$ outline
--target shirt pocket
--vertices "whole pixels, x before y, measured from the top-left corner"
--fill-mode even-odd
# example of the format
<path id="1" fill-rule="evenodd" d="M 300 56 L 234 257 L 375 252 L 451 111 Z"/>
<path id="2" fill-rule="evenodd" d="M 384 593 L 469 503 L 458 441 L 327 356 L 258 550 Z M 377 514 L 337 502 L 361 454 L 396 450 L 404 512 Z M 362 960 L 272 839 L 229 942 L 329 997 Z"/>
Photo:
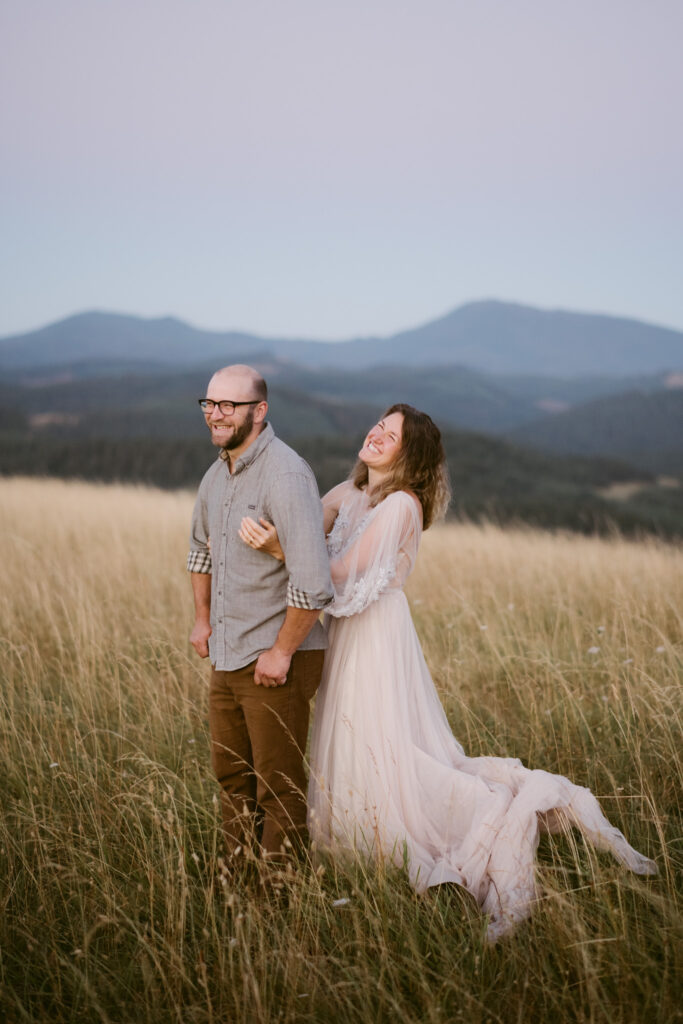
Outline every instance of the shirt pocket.
<path id="1" fill-rule="evenodd" d="M 242 519 L 246 517 L 250 518 L 259 525 L 261 525 L 260 520 L 263 519 L 272 524 L 272 520 L 269 510 L 263 502 L 259 501 L 246 502 L 237 503 L 234 509 L 234 519 L 235 529 L 239 531 Z"/>

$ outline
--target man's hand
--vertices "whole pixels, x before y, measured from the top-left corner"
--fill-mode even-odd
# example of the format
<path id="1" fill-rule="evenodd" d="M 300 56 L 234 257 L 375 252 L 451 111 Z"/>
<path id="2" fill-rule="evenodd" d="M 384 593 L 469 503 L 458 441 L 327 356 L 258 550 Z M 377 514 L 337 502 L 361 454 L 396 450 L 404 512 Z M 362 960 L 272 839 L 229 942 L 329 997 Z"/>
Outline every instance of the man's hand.
<path id="1" fill-rule="evenodd" d="M 205 620 L 197 620 L 190 635 L 190 643 L 201 658 L 207 658 L 209 655 L 209 650 L 208 641 L 212 631 L 210 623 Z"/>
<path id="2" fill-rule="evenodd" d="M 284 652 L 276 646 L 261 653 L 257 660 L 254 672 L 254 684 L 268 687 L 280 686 L 286 683 L 292 655 Z"/>
<path id="3" fill-rule="evenodd" d="M 274 644 L 271 648 L 261 653 L 255 665 L 254 680 L 256 684 L 269 687 L 285 685 L 292 657 L 305 639 L 320 614 L 318 610 L 301 609 L 288 605 L 284 621 Z"/>

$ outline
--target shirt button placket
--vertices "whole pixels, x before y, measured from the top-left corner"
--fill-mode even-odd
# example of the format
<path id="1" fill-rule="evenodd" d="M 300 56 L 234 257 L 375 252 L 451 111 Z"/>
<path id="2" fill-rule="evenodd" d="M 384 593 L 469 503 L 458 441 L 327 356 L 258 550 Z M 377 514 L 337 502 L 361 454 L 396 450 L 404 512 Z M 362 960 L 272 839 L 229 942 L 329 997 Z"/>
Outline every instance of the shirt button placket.
<path id="1" fill-rule="evenodd" d="M 221 571 L 221 582 L 223 578 L 227 555 L 227 527 L 233 495 L 232 493 L 233 485 L 232 477 L 229 477 L 227 484 L 227 492 L 226 497 L 223 503 L 223 528 L 219 548 L 219 568 Z M 218 590 L 218 595 L 221 599 L 219 603 L 219 615 L 218 622 L 221 627 L 222 638 L 222 646 L 225 653 L 226 639 L 224 629 L 225 603 L 225 597 L 222 590 Z"/>

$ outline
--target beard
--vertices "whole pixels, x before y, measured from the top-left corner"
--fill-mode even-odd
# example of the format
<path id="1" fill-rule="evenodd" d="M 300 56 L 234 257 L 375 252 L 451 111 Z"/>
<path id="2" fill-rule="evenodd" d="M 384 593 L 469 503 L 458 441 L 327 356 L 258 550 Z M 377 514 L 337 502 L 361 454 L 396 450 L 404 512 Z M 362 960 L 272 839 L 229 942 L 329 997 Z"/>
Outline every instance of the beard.
<path id="1" fill-rule="evenodd" d="M 249 407 L 245 419 L 241 425 L 236 428 L 231 438 L 221 445 L 222 449 L 227 452 L 231 451 L 241 446 L 248 436 L 253 428 L 254 416 L 254 411 L 253 407 Z"/>

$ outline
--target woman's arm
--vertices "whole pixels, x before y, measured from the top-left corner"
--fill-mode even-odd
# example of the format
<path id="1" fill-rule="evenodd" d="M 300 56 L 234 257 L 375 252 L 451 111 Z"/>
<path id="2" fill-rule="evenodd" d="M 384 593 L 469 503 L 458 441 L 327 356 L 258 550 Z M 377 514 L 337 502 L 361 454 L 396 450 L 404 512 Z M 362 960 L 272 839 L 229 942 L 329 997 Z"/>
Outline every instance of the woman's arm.
<path id="1" fill-rule="evenodd" d="M 350 481 L 343 481 L 341 484 L 337 485 L 324 495 L 322 499 L 324 526 L 325 535 L 328 536 L 332 529 L 345 496 L 353 485 Z"/>
<path id="2" fill-rule="evenodd" d="M 330 572 L 335 592 L 335 601 L 326 609 L 333 617 L 345 617 L 359 613 L 376 600 L 389 588 L 402 586 L 415 560 L 421 532 L 421 509 L 417 500 L 405 492 L 396 492 L 389 495 L 353 527 L 347 542 L 338 554 L 330 559 Z"/>

